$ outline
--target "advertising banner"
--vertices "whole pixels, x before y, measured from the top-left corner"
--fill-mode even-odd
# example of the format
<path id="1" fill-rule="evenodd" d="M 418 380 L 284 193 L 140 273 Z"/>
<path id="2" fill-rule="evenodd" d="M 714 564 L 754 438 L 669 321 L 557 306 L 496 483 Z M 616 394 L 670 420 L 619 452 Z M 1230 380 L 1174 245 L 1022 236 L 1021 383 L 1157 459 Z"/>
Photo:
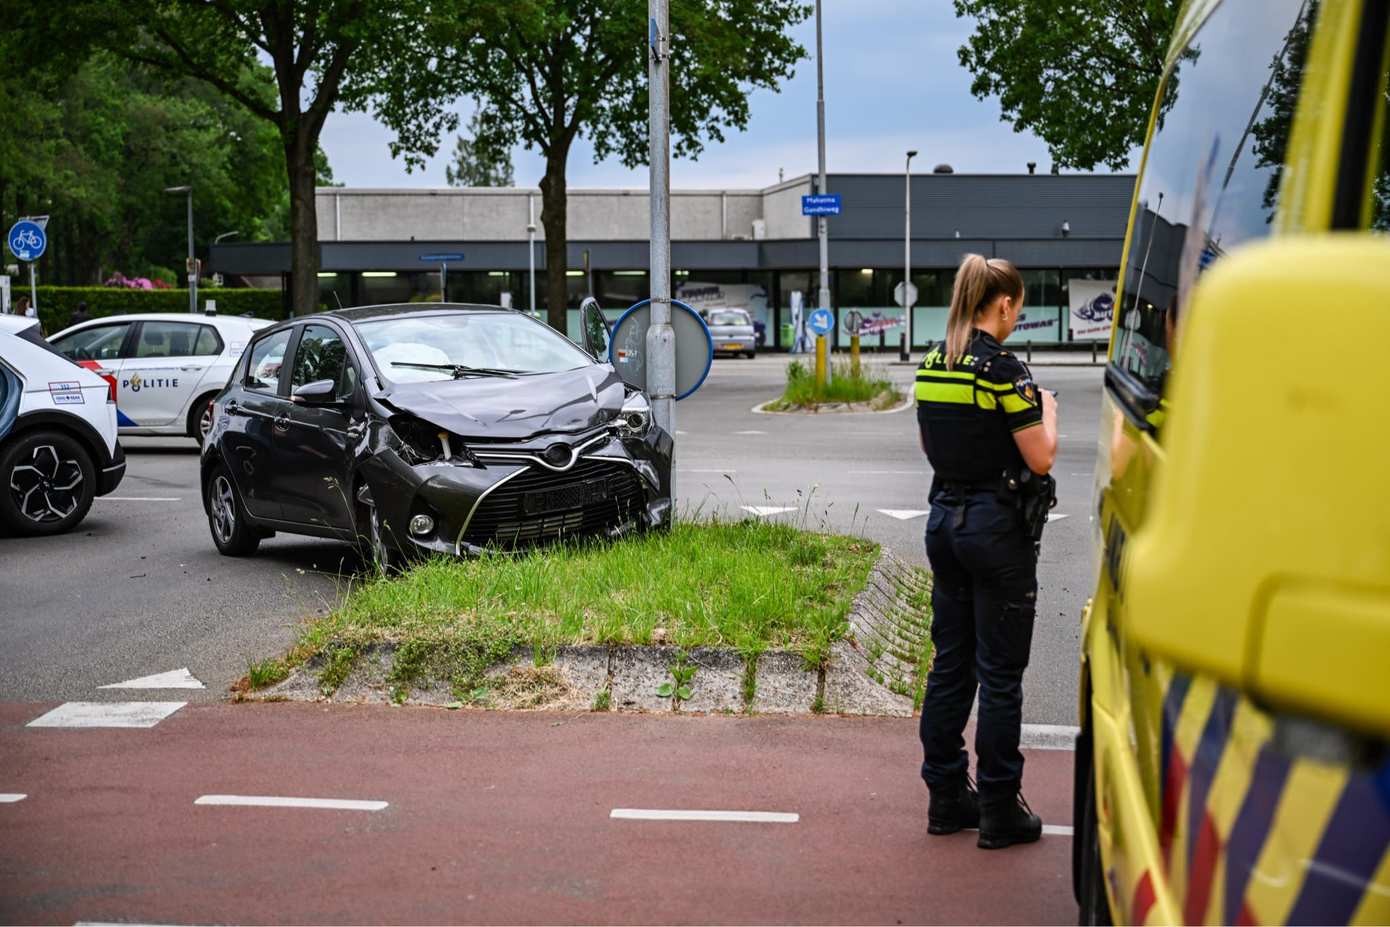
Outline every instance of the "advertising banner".
<path id="1" fill-rule="evenodd" d="M 1072 340 L 1107 340 L 1110 333 L 1114 310 L 1115 280 L 1095 280 L 1071 278 L 1068 283 L 1070 309 L 1069 320 Z"/>

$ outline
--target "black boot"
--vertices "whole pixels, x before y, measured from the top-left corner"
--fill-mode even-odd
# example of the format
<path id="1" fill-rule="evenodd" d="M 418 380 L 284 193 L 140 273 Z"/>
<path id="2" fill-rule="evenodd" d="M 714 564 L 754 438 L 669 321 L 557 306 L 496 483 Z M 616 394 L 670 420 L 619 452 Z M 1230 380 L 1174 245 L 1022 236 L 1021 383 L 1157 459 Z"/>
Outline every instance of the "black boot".
<path id="1" fill-rule="evenodd" d="M 953 784 L 929 789 L 928 832 L 934 835 L 945 835 L 955 833 L 963 829 L 973 829 L 980 825 L 980 810 L 978 796 L 973 784 L 967 778 Z"/>
<path id="2" fill-rule="evenodd" d="M 997 797 L 993 796 L 981 802 L 978 847 L 985 849 L 1001 849 L 1015 844 L 1035 842 L 1041 838 L 1042 826 L 1040 818 L 1033 813 L 1019 792 Z"/>

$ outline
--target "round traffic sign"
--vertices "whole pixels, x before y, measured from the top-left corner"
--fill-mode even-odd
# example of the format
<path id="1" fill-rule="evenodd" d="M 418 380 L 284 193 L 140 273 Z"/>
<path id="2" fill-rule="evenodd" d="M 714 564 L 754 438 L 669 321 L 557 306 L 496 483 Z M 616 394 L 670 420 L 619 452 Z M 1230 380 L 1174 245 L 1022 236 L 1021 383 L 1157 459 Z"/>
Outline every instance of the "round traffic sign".
<path id="1" fill-rule="evenodd" d="M 695 309 L 680 301 L 672 299 L 671 323 L 674 333 L 676 360 L 675 399 L 680 400 L 692 394 L 704 381 L 712 365 L 714 351 L 713 340 L 708 328 Z M 637 303 L 624 312 L 613 326 L 609 344 L 609 360 L 626 383 L 639 389 L 647 389 L 647 359 L 646 336 L 650 323 L 650 298 Z"/>
<path id="2" fill-rule="evenodd" d="M 35 222 L 27 219 L 21 219 L 12 226 L 7 237 L 10 251 L 20 260 L 30 262 L 38 260 L 46 250 L 46 235 L 42 226 Z"/>
<path id="3" fill-rule="evenodd" d="M 830 310 L 823 308 L 818 308 L 810 313 L 807 324 L 816 335 L 828 335 L 834 327 L 834 317 Z"/>

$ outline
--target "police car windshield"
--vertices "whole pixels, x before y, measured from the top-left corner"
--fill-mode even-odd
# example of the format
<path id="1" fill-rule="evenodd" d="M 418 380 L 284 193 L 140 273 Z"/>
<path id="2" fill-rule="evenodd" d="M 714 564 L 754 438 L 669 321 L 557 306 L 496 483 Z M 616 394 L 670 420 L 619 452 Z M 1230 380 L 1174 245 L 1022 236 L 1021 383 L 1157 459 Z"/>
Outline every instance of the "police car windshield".
<path id="1" fill-rule="evenodd" d="M 593 361 L 581 349 L 549 327 L 517 312 L 467 312 L 432 315 L 410 315 L 356 324 L 382 375 L 398 383 L 455 379 L 455 371 L 464 367 L 482 371 L 504 371 L 514 374 L 553 373 L 591 365 Z"/>

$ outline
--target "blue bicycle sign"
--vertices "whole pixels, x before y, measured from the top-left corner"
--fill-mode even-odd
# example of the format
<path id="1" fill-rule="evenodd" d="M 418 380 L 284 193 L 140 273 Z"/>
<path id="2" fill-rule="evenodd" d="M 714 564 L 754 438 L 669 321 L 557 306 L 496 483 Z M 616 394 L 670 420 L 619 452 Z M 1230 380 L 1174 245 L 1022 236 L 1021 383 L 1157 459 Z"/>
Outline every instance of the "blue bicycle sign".
<path id="1" fill-rule="evenodd" d="M 8 234 L 8 247 L 18 260 L 29 262 L 37 261 L 46 250 L 46 236 L 42 227 L 37 223 L 23 218 L 12 226 Z"/>

